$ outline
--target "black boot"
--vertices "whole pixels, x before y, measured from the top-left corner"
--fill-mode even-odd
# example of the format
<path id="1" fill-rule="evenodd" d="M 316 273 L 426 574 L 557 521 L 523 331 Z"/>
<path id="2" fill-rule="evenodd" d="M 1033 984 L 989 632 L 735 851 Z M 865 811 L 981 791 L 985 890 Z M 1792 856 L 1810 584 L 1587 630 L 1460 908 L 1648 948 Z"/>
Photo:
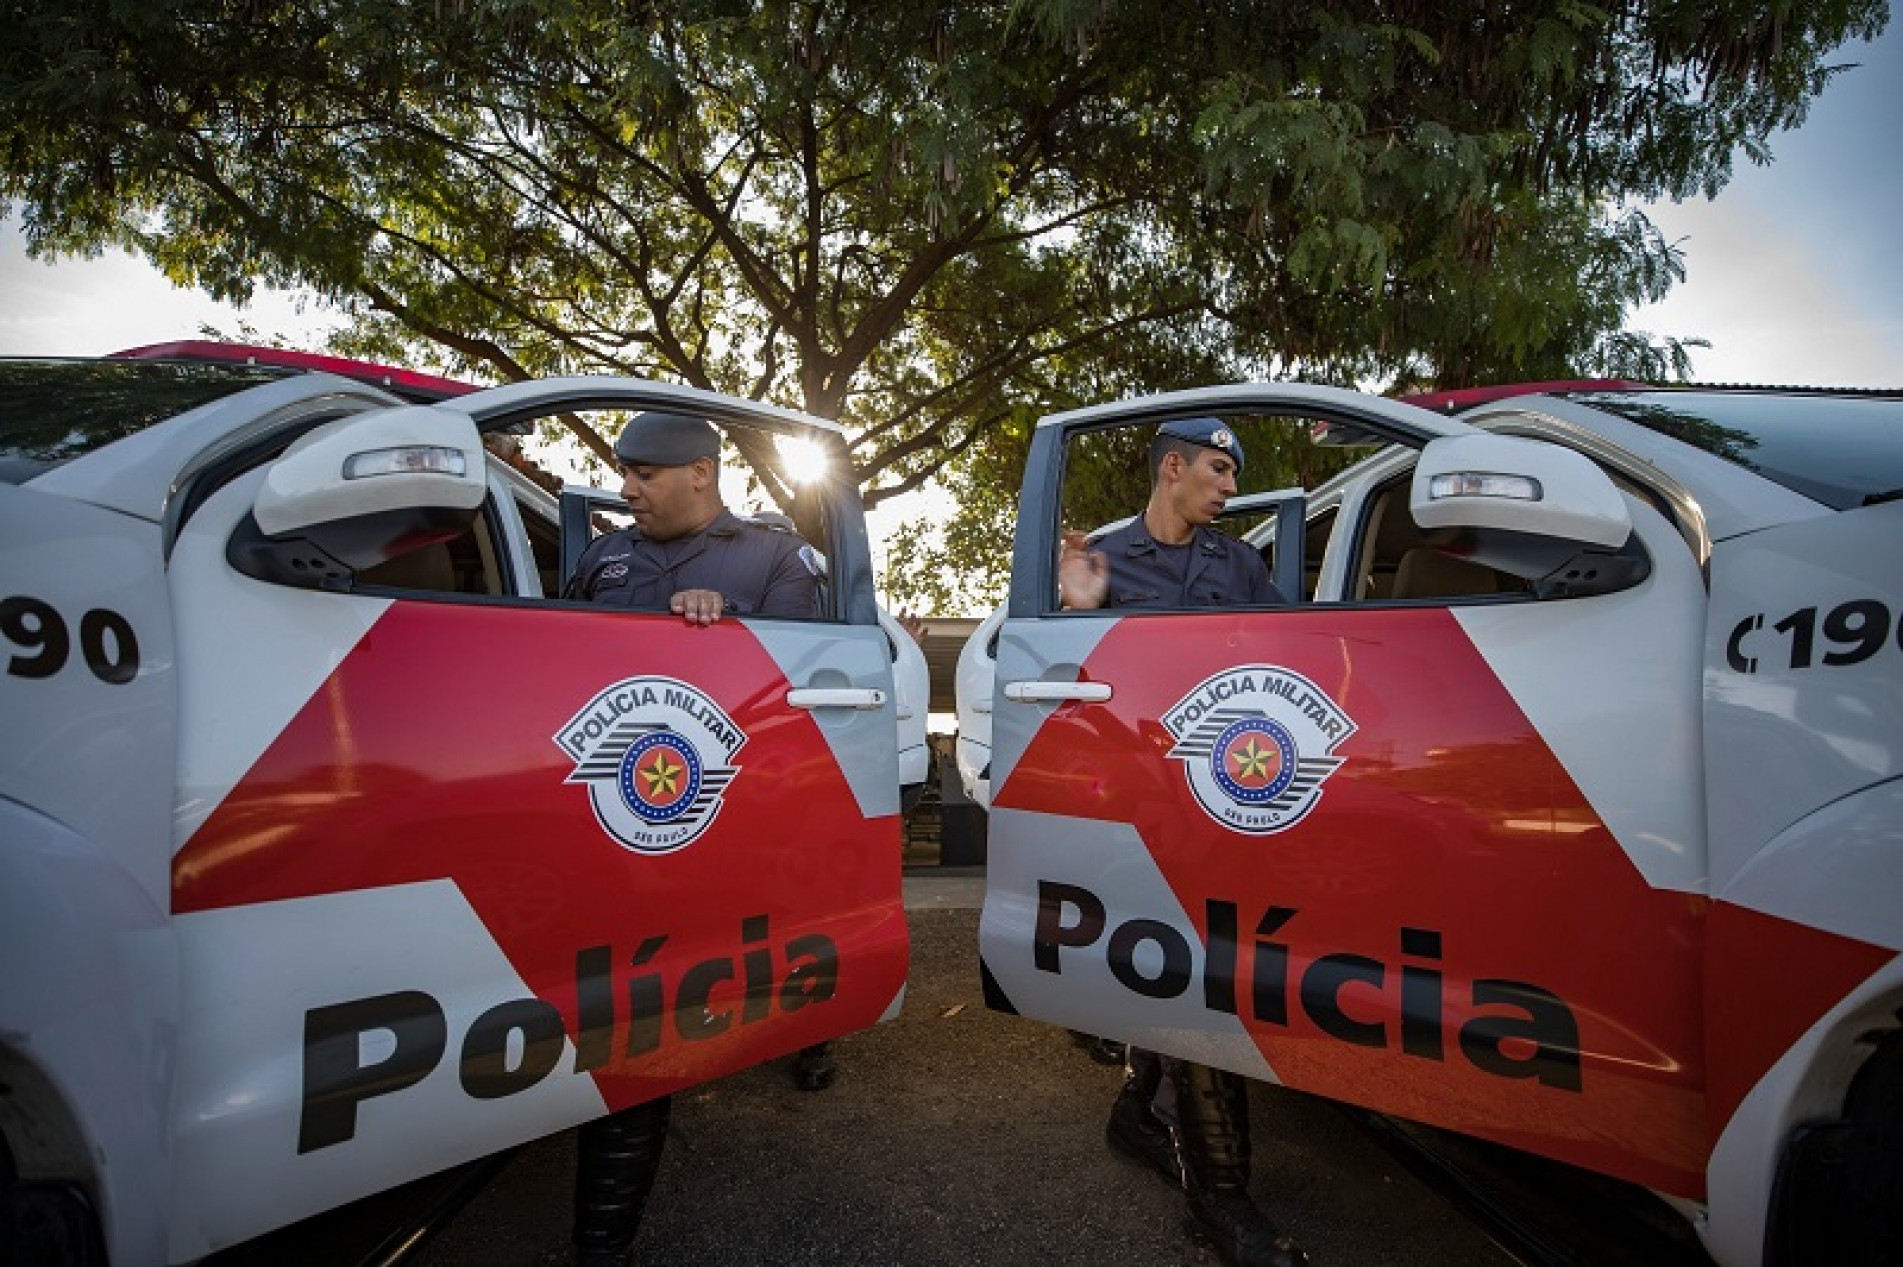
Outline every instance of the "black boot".
<path id="1" fill-rule="evenodd" d="M 1125 1081 L 1115 1101 L 1105 1131 L 1106 1141 L 1112 1149 L 1139 1163 L 1152 1168 L 1174 1183 L 1180 1183 L 1180 1172 L 1169 1128 L 1155 1114 L 1151 1103 L 1162 1079 L 1162 1062 L 1155 1053 L 1130 1046 L 1127 1050 Z"/>
<path id="2" fill-rule="evenodd" d="M 671 1099 L 665 1097 L 589 1122 L 579 1128 L 572 1239 L 579 1267 L 621 1267 L 628 1262 L 646 1201 L 657 1175 L 668 1126 Z"/>
<path id="3" fill-rule="evenodd" d="M 1176 1094 L 1177 1142 L 1186 1200 L 1186 1222 L 1193 1237 L 1214 1248 L 1218 1256 L 1233 1267 L 1296 1267 L 1309 1261 L 1254 1204 L 1247 1191 L 1251 1156 L 1245 1080 L 1236 1074 L 1176 1060 L 1169 1066 Z"/>
<path id="4" fill-rule="evenodd" d="M 833 1083 L 836 1073 L 836 1065 L 830 1052 L 831 1042 L 822 1042 L 802 1049 L 795 1058 L 794 1075 L 796 1083 L 802 1090 L 814 1092 L 826 1089 Z"/>

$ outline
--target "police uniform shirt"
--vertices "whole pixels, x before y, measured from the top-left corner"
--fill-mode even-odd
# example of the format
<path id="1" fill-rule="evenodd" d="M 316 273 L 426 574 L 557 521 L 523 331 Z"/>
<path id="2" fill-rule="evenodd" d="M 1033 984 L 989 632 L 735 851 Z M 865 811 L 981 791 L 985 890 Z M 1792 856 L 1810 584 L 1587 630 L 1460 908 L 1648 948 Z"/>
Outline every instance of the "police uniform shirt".
<path id="1" fill-rule="evenodd" d="M 1188 545 L 1173 547 L 1153 541 L 1141 515 L 1126 525 L 1101 536 L 1091 547 L 1105 554 L 1109 565 L 1107 607 L 1140 608 L 1178 608 L 1281 603 L 1285 600 L 1271 580 L 1267 566 L 1254 548 L 1207 526 L 1198 524 Z"/>
<path id="2" fill-rule="evenodd" d="M 604 534 L 589 544 L 563 592 L 563 597 L 638 609 L 666 611 L 675 592 L 699 589 L 716 591 L 726 599 L 726 612 L 742 616 L 809 617 L 817 614 L 818 581 L 811 551 L 796 534 L 739 518 L 724 508 L 712 523 L 700 532 L 665 542 L 647 540 L 634 527 Z"/>

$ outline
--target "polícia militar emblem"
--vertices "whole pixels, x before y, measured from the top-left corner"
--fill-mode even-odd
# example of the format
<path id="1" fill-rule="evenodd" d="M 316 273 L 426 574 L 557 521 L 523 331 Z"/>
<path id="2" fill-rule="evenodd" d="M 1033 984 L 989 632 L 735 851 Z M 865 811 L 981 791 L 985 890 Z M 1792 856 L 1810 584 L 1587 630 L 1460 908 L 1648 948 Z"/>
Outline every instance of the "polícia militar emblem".
<path id="1" fill-rule="evenodd" d="M 1183 762 L 1186 779 L 1198 804 L 1215 822 L 1239 832 L 1261 836 L 1283 831 L 1301 821 L 1319 802 L 1323 783 L 1344 763 L 1333 751 L 1357 729 L 1354 721 L 1324 692 L 1300 673 L 1274 666 L 1248 665 L 1225 670 L 1202 681 L 1164 714 L 1162 720 L 1174 742 L 1166 757 Z"/>
<path id="2" fill-rule="evenodd" d="M 586 785 L 597 821 L 609 836 L 628 849 L 650 855 L 670 853 L 688 845 L 711 825 L 739 768 L 730 763 L 747 736 L 710 697 L 693 686 L 671 677 L 649 676 L 623 680 L 597 693 L 552 739 L 576 764 L 564 782 Z"/>
<path id="3" fill-rule="evenodd" d="M 619 763 L 619 785 L 624 802 L 649 825 L 675 821 L 694 805 L 702 780 L 702 764 L 694 747 L 670 731 L 663 730 L 642 735 L 627 750 Z"/>

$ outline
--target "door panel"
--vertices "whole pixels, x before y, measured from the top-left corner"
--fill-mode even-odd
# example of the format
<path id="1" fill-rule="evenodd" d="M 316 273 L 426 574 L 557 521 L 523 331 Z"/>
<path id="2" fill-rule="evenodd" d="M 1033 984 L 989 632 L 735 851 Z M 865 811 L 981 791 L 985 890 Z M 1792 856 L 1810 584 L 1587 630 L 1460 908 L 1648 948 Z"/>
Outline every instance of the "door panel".
<path id="1" fill-rule="evenodd" d="M 984 942 L 985 964 L 1017 1011 L 1215 1063 L 1336 1098 L 1541 1151 L 1683 1194 L 1697 1189 L 1703 1149 L 1697 977 L 1702 900 L 1651 888 L 1447 610 L 1337 611 L 1157 616 L 1114 620 L 1082 664 L 1085 678 L 1113 685 L 1109 703 L 1062 705 L 1033 725 L 1016 720 L 1026 706 L 996 701 L 991 867 Z M 1313 803 L 1288 826 L 1245 832 L 1220 821 L 1221 801 L 1191 780 L 1210 757 L 1170 757 L 1184 742 L 1167 723 L 1207 702 L 1266 717 L 1294 736 L 1306 718 L 1338 710 L 1354 727 L 1327 756 L 1341 762 L 1312 789 Z M 1008 620 L 1000 649 L 1000 682 L 1029 675 L 1040 629 Z M 1101 928 L 1090 934 L 1086 894 L 1102 903 Z M 1255 1052 L 1229 1039 L 1241 1027 Z"/>
<path id="2" fill-rule="evenodd" d="M 180 851 L 174 865 L 174 908 L 188 952 L 189 1055 L 267 1028 L 305 1054 L 303 1072 L 285 1062 L 267 1074 L 246 1120 L 202 1121 L 207 1152 L 257 1151 L 375 1189 L 418 1169 L 400 1127 L 420 1114 L 434 1159 L 448 1165 L 876 1023 L 895 1004 L 905 973 L 894 769 L 866 808 L 841 769 L 842 741 L 867 750 L 876 725 L 890 766 L 890 711 L 831 720 L 784 704 L 791 684 L 755 632 L 737 621 L 695 630 L 668 616 L 399 601 L 388 608 Z M 640 761 L 577 746 L 626 708 L 647 722 L 671 713 L 688 760 L 660 749 L 670 794 L 698 773 L 708 810 L 644 853 L 609 830 L 621 789 L 577 781 L 589 761 L 620 764 L 622 780 L 655 777 Z M 356 1085 L 372 1057 L 348 1058 L 328 1082 L 316 1074 L 311 1025 L 355 1003 L 382 1033 L 390 1016 L 448 1017 L 446 1050 L 404 1052 L 425 1084 L 385 1093 Z M 840 630 L 827 662 L 844 675 L 877 682 L 887 669 L 877 630 Z M 199 1079 L 204 1100 L 187 1114 L 211 1114 L 233 1087 Z M 495 647 L 542 649 L 498 670 Z M 731 754 L 708 742 L 695 720 L 737 742 Z M 420 995 L 391 1014 L 361 1001 Z M 538 1035 L 555 1045 L 534 1058 L 520 1050 Z M 363 1097 L 338 1126 L 336 1104 Z M 824 731 L 835 726 L 864 731 L 846 740 Z M 484 689 L 503 673 L 508 690 Z"/>
<path id="3" fill-rule="evenodd" d="M 1362 484 L 1341 505 L 1315 605 L 1299 609 L 1049 612 L 1066 436 L 1123 411 L 1133 426 L 1230 403 L 1254 462 L 1250 409 L 1348 420 L 1411 448 L 1461 426 L 1370 404 L 1354 419 L 1340 397 L 1278 386 L 1187 394 L 1045 420 L 1032 447 L 993 698 L 992 824 L 982 952 L 995 1003 L 1021 1013 L 1560 1158 L 1683 1196 L 1699 1195 L 1708 1147 L 1700 1007 L 1704 899 L 1697 739 L 1700 576 L 1667 524 L 1648 511 L 1638 533 L 1659 566 L 1620 592 L 1562 601 L 1500 595 L 1367 601 L 1339 560 L 1380 558 Z M 1013 685 L 1044 680 L 1087 682 L 1111 693 L 1103 702 L 1015 703 Z M 1368 470 L 1405 474 L 1407 454 L 1389 451 Z"/>
<path id="4" fill-rule="evenodd" d="M 164 907 L 164 860 L 151 849 L 150 830 L 168 809 L 175 734 L 172 711 L 174 651 L 157 527 L 140 519 L 21 487 L 0 486 L 0 715 L 0 798 L 29 807 L 73 832 L 139 888 L 154 910 Z"/>
<path id="5" fill-rule="evenodd" d="M 193 1257 L 326 1207 L 873 1024 L 897 1009 L 906 971 L 890 659 L 876 624 L 732 619 L 698 629 L 671 615 L 512 599 L 438 599 L 284 589 L 232 572 L 221 544 L 244 512 L 261 472 L 222 489 L 193 520 L 174 557 L 187 744 L 170 897 L 185 970 L 173 1257 Z M 881 708 L 793 708 L 793 689 L 842 689 L 884 697 Z"/>

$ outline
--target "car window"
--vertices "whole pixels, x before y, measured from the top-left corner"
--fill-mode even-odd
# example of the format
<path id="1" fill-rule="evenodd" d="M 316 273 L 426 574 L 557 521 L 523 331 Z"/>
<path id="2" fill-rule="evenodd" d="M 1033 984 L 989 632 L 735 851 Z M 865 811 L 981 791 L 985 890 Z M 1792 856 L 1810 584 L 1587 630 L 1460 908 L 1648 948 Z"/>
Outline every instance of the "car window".
<path id="1" fill-rule="evenodd" d="M 1673 391 L 1581 394 L 1576 399 L 1734 463 L 1837 510 L 1851 509 L 1903 495 L 1903 398 L 1832 396 L 1802 393 Z"/>
<path id="2" fill-rule="evenodd" d="M 708 418 L 722 436 L 718 476 L 720 501 L 731 515 L 788 537 L 768 551 L 777 557 L 782 548 L 798 549 L 800 562 L 816 576 L 814 615 L 788 619 L 847 619 L 832 561 L 839 551 L 827 534 L 847 522 L 841 513 L 853 496 L 849 475 L 829 464 L 824 450 L 810 438 L 748 421 Z M 596 474 L 589 485 L 568 485 L 562 492 L 554 566 L 557 580 L 544 591 L 551 598 L 563 595 L 588 546 L 606 534 L 638 527 L 622 493 L 624 476 L 619 470 Z M 618 437 L 633 414 L 618 410 L 588 411 L 581 416 L 603 437 Z M 772 566 L 785 567 L 783 558 Z"/>
<path id="3" fill-rule="evenodd" d="M 1295 493 L 1316 486 L 1350 466 L 1366 452 L 1319 442 L 1315 420 L 1297 415 L 1225 415 L 1222 420 L 1240 444 L 1243 458 L 1226 511 L 1212 523 L 1214 531 L 1250 542 L 1244 548 L 1258 550 L 1273 573 L 1275 505 L 1270 497 L 1247 505 L 1251 494 Z M 1075 432 L 1066 439 L 1059 504 L 1063 529 L 1083 532 L 1094 539 L 1125 526 L 1142 513 L 1150 495 L 1150 450 L 1160 424 L 1153 422 Z M 1289 601 L 1302 601 L 1312 596 L 1330 526 L 1311 521 L 1300 546 L 1307 574 L 1301 595 L 1288 594 Z"/>
<path id="4" fill-rule="evenodd" d="M 561 572 L 560 534 L 558 522 L 548 514 L 529 504 L 526 498 L 518 498 L 517 506 L 529 543 L 540 582 L 541 593 L 546 597 L 554 597 L 560 594 L 564 579 Z"/>
<path id="5" fill-rule="evenodd" d="M 1316 601 L 1322 566 L 1330 538 L 1334 532 L 1339 513 L 1339 506 L 1331 506 L 1314 514 L 1308 519 L 1304 536 L 1303 563 L 1303 598 L 1308 602 Z"/>
<path id="6" fill-rule="evenodd" d="M 356 573 L 353 589 L 391 590 L 430 595 L 469 595 L 499 597 L 507 595 L 505 558 L 506 550 L 497 531 L 497 519 L 492 496 L 470 527 L 451 539 L 423 546 Z"/>
<path id="7" fill-rule="evenodd" d="M 826 551 L 813 547 L 814 539 L 825 540 L 823 532 L 800 533 L 795 526 L 795 517 L 782 512 L 729 504 L 728 510 L 741 519 L 766 526 L 773 531 L 792 534 L 810 548 L 805 557 L 816 576 L 814 619 L 840 619 L 844 615 L 836 609 L 834 584 Z M 574 557 L 580 557 L 583 546 L 608 533 L 636 527 L 634 516 L 619 496 L 602 489 L 588 490 L 570 489 L 564 495 L 564 501 L 574 496 L 586 499 L 585 539 L 574 547 Z M 544 592 L 552 596 L 562 594 L 562 582 Z M 557 540 L 557 573 L 563 549 Z M 805 516 L 817 525 L 818 515 Z"/>
<path id="8" fill-rule="evenodd" d="M 1301 601 L 1307 603 L 1315 602 L 1327 548 L 1339 511 L 1338 505 L 1328 505 L 1320 508 L 1309 507 L 1304 525 Z M 1273 517 L 1262 519 L 1259 526 L 1242 534 L 1256 549 L 1272 572 L 1275 564 L 1275 540 L 1278 524 Z"/>
<path id="9" fill-rule="evenodd" d="M 296 371 L 255 366 L 143 362 L 27 360 L 0 362 L 0 468 L 19 481 L 170 418 L 254 387 L 294 375 Z"/>
<path id="10" fill-rule="evenodd" d="M 1526 580 L 1468 560 L 1430 543 L 1415 521 L 1409 507 L 1411 468 L 1382 484 L 1366 501 L 1352 555 L 1354 562 L 1352 592 L 1359 601 L 1377 602 L 1467 598 L 1500 595 L 1528 595 L 1532 592 Z"/>
<path id="11" fill-rule="evenodd" d="M 1588 596 L 1635 584 L 1650 568 L 1636 535 L 1617 548 L 1505 528 L 1488 519 L 1424 531 L 1412 508 L 1413 476 L 1423 440 L 1387 438 L 1298 416 L 1224 415 L 1245 456 L 1228 506 L 1238 509 L 1254 495 L 1289 492 L 1311 505 L 1300 542 L 1301 592 L 1290 601 L 1355 604 L 1509 602 Z M 1096 542 L 1140 515 L 1149 494 L 1148 454 L 1157 423 L 1074 432 L 1065 439 L 1061 489 L 1062 528 L 1084 531 Z M 1274 570 L 1276 526 L 1264 517 L 1260 497 L 1243 516 L 1217 518 L 1213 529 L 1245 537 Z M 1170 610 L 1152 595 L 1131 593 L 1108 604 L 1132 610 Z M 1133 554 L 1132 575 L 1149 566 Z"/>

